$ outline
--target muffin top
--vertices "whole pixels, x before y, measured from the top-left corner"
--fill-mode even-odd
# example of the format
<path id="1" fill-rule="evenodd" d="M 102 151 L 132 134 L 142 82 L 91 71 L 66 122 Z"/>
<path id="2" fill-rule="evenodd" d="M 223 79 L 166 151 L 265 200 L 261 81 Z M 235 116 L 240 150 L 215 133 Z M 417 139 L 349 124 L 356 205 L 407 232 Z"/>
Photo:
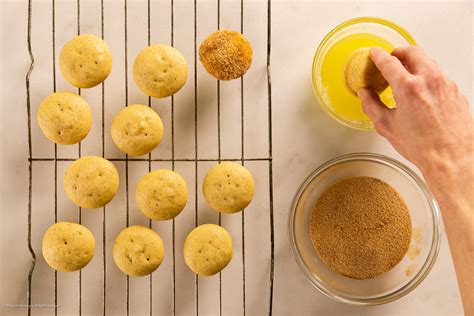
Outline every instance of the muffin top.
<path id="1" fill-rule="evenodd" d="M 226 213 L 235 213 L 240 211 L 249 205 L 253 198 L 254 192 L 254 183 L 252 175 L 246 168 L 239 164 L 232 162 L 224 162 L 215 166 L 209 170 L 204 180 L 203 187 L 204 196 L 209 205 L 215 210 Z"/>
<path id="2" fill-rule="evenodd" d="M 162 169 L 151 172 L 143 176 L 140 180 L 135 190 L 135 197 L 138 207 L 145 216 L 155 220 L 167 220 L 176 217 L 183 209 L 187 203 L 188 195 L 188 189 L 185 180 L 177 173 L 171 170 L 166 170 Z"/>
<path id="3" fill-rule="evenodd" d="M 118 190 L 119 182 L 119 178 L 118 173 L 114 165 L 109 161 L 101 157 L 93 156 L 85 156 L 73 162 L 67 169 L 64 175 L 64 188 L 67 196 L 76 205 L 86 208 L 98 208 L 104 206 L 112 200 Z"/>
<path id="4" fill-rule="evenodd" d="M 250 43 L 245 39 L 241 33 L 230 30 L 219 30 L 209 35 L 200 45 L 199 52 L 200 59 L 207 72 L 219 80 L 230 80 L 238 78 L 244 75 L 249 68 L 252 62 L 252 49 Z"/>
<path id="5" fill-rule="evenodd" d="M 164 247 L 160 236 L 153 230 L 143 226 L 135 225 L 126 228 L 122 230 L 115 240 L 113 247 L 113 258 L 116 264 L 122 272 L 131 276 L 144 276 L 150 274 L 160 266 L 164 256 Z"/>
<path id="6" fill-rule="evenodd" d="M 167 45 L 160 44 L 150 46 L 142 50 L 136 58 L 133 67 L 133 76 L 137 85 L 142 92 L 149 96 L 159 98 L 164 98 L 172 95 L 179 91 L 185 83 L 187 79 L 187 64 L 183 55 L 176 49 Z"/>
<path id="7" fill-rule="evenodd" d="M 91 260 L 94 254 L 95 248 L 95 240 L 91 231 L 84 226 L 79 224 L 68 222 L 58 222 L 48 228 L 43 237 L 42 246 L 42 252 L 46 262 L 52 268 L 59 271 L 66 272 L 76 271 L 85 267 Z"/>
<path id="8" fill-rule="evenodd" d="M 105 80 L 110 73 L 112 68 L 112 55 L 106 43 L 100 38 L 91 34 L 84 34 L 75 37 L 64 45 L 60 53 L 59 60 L 59 64 L 62 75 L 70 84 L 78 88 L 90 88 L 99 84 Z"/>
<path id="9" fill-rule="evenodd" d="M 54 143 L 66 145 L 78 143 L 86 137 L 90 130 L 92 125 L 92 113 L 89 105 L 85 99 L 76 93 L 68 92 L 57 92 L 48 96 L 43 100 L 38 109 L 37 116 L 38 125 L 45 136 Z"/>
<path id="10" fill-rule="evenodd" d="M 190 232 L 185 240 L 184 247 L 184 259 L 189 268 L 194 272 L 202 276 L 210 276 L 216 274 L 227 266 L 231 260 L 233 255 L 233 251 L 232 238 L 225 228 L 214 224 L 204 224 L 195 228 Z"/>
<path id="11" fill-rule="evenodd" d="M 114 142 L 119 149 L 132 156 L 140 156 L 148 153 L 154 149 L 160 143 L 163 136 L 163 126 L 162 121 L 158 114 L 151 108 L 147 106 L 139 104 L 133 104 L 124 108 L 116 114 L 113 120 L 111 128 L 111 135 Z"/>

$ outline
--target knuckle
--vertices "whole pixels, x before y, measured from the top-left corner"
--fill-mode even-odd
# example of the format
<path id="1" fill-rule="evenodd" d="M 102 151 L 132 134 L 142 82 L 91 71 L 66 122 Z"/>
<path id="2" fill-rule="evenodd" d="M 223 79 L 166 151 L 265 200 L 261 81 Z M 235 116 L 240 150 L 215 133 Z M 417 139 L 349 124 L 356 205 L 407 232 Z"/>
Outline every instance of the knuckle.
<path id="1" fill-rule="evenodd" d="M 464 95 L 462 95 L 461 98 L 463 103 L 468 106 L 469 105 L 469 101 L 467 97 Z"/>
<path id="2" fill-rule="evenodd" d="M 407 53 L 411 53 L 416 51 L 420 48 L 418 46 L 412 45 L 407 45 L 405 46 L 401 46 L 396 48 L 394 51 L 399 52 Z"/>
<path id="3" fill-rule="evenodd" d="M 418 52 L 416 53 L 424 54 L 424 50 L 421 46 L 415 45 L 411 45 L 413 46 L 410 46 L 413 52 Z"/>
<path id="4" fill-rule="evenodd" d="M 392 55 L 399 55 L 407 52 L 410 48 L 409 46 L 401 46 L 396 48 L 392 51 Z"/>
<path id="5" fill-rule="evenodd" d="M 447 86 L 450 90 L 455 92 L 456 93 L 460 92 L 458 87 L 456 83 L 455 82 L 451 80 L 447 80 L 446 83 Z"/>
<path id="6" fill-rule="evenodd" d="M 442 73 L 438 72 L 433 72 L 429 79 L 427 80 L 430 80 L 432 84 L 433 84 L 438 87 L 446 84 L 447 82 L 446 78 L 445 77 Z"/>
<path id="7" fill-rule="evenodd" d="M 401 80 L 402 85 L 406 88 L 412 90 L 412 91 L 417 89 L 418 87 L 418 83 L 415 77 L 411 76 L 404 76 Z"/>
<path id="8" fill-rule="evenodd" d="M 398 47 L 394 49 L 391 54 L 393 55 L 397 55 L 397 53 L 399 53 L 403 51 L 403 47 Z"/>

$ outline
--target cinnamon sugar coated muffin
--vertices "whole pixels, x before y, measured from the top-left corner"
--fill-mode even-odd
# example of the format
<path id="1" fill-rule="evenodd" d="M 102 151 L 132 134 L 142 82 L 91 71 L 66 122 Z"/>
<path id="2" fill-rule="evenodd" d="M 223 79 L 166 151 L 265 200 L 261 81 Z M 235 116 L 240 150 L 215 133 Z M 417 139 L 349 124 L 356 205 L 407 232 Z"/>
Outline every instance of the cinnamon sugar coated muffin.
<path id="1" fill-rule="evenodd" d="M 161 237 L 153 230 L 144 226 L 136 225 L 125 228 L 120 233 L 114 241 L 113 250 L 113 258 L 115 263 L 122 272 L 131 276 L 144 276 L 149 274 L 156 270 L 162 263 L 164 256 L 164 246 Z"/>
<path id="2" fill-rule="evenodd" d="M 112 200 L 118 190 L 119 182 L 119 178 L 118 173 L 114 165 L 109 161 L 101 157 L 93 156 L 85 156 L 73 162 L 67 169 L 64 175 L 64 189 L 69 199 L 75 204 L 84 208 L 98 208 L 104 206 Z"/>
<path id="3" fill-rule="evenodd" d="M 238 32 L 230 30 L 219 30 L 209 35 L 201 44 L 199 50 L 200 59 L 207 72 L 219 80 L 230 80 L 238 78 L 244 75 L 249 68 L 252 62 L 252 48 L 248 40 L 244 38 L 242 34 Z"/>
<path id="4" fill-rule="evenodd" d="M 162 44 L 158 44 L 147 47 L 141 51 L 135 60 L 133 67 L 133 76 L 137 85 L 142 92 L 149 96 L 157 98 L 164 98 L 172 95 L 179 91 L 185 83 L 187 79 L 187 64 L 183 55 L 176 49 L 170 46 Z"/>
<path id="5" fill-rule="evenodd" d="M 111 131 L 111 135 L 114 142 L 119 149 L 131 156 L 140 156 L 148 153 L 158 146 L 162 139 L 163 135 L 163 124 L 161 119 L 157 113 L 151 108 L 147 106 L 139 104 L 133 104 L 124 108 L 116 114 L 112 122 Z"/>
<path id="6" fill-rule="evenodd" d="M 83 268 L 90 262 L 93 257 L 95 249 L 95 240 L 91 231 L 84 226 L 79 224 L 68 222 L 58 222 L 48 228 L 43 237 L 42 244 L 42 254 L 47 264 L 52 268 L 58 271 L 65 272 L 70 272 L 79 270 Z"/>
<path id="7" fill-rule="evenodd" d="M 90 88 L 99 84 L 105 80 L 110 73 L 112 68 L 112 55 L 106 43 L 100 38 L 91 34 L 84 34 L 75 37 L 64 45 L 60 53 L 59 60 L 59 64 L 62 75 L 70 84 L 78 88 Z"/>
<path id="8" fill-rule="evenodd" d="M 92 113 L 89 105 L 83 97 L 75 93 L 69 92 L 56 92 L 46 97 L 39 106 L 37 114 L 37 121 L 40 128 L 44 135 L 52 142 L 65 145 L 78 143 L 88 135 L 92 125 Z"/>

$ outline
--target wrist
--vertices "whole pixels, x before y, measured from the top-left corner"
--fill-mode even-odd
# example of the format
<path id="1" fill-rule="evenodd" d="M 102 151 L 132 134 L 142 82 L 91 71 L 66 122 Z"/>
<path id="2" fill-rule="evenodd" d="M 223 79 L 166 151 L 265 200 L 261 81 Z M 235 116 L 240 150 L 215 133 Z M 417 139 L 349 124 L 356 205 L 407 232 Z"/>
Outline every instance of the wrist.
<path id="1" fill-rule="evenodd" d="M 473 156 L 471 150 L 460 150 L 458 151 L 450 151 L 450 155 L 443 154 L 438 151 L 430 153 L 423 161 L 418 163 L 418 166 L 426 180 L 435 180 L 439 179 L 449 181 L 454 178 L 462 178 L 466 175 L 472 173 L 473 162 Z"/>
<path id="2" fill-rule="evenodd" d="M 474 140 L 474 131 L 468 130 L 466 134 L 462 137 L 460 137 L 451 144 L 446 144 L 443 146 L 436 146 L 427 150 L 424 154 L 422 159 L 416 163 L 418 167 L 423 174 L 425 178 L 435 178 L 449 179 L 452 177 L 459 177 L 463 178 L 463 174 L 472 175 L 474 158 L 473 152 Z"/>
<path id="3" fill-rule="evenodd" d="M 454 199 L 451 203 L 463 205 L 467 203 L 470 198 L 474 176 L 474 159 L 472 151 L 472 146 L 464 146 L 455 150 L 452 148 L 448 151 L 442 151 L 438 150 L 426 155 L 422 163 L 417 164 L 425 179 L 430 190 L 442 205 L 445 200 Z"/>

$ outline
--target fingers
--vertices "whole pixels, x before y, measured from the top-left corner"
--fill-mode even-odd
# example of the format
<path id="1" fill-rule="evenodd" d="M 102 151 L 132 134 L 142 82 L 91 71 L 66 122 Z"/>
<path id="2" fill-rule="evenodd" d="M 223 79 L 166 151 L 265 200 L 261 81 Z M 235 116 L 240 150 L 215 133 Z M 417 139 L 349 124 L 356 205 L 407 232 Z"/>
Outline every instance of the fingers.
<path id="1" fill-rule="evenodd" d="M 396 48 L 391 54 L 396 57 L 401 61 L 404 66 L 408 68 L 409 72 L 413 74 L 429 74 L 440 70 L 435 61 L 431 59 L 428 55 L 426 55 L 422 48 L 418 46 L 406 46 Z"/>
<path id="2" fill-rule="evenodd" d="M 368 115 L 373 122 L 375 128 L 379 134 L 386 137 L 391 118 L 393 114 L 390 109 L 387 108 L 380 99 L 378 94 L 368 89 L 364 88 L 358 91 L 358 95 L 362 102 L 363 111 Z"/>
<path id="3" fill-rule="evenodd" d="M 405 77 L 410 76 L 410 74 L 407 70 L 402 64 L 399 59 L 391 55 L 383 49 L 379 47 L 373 47 L 370 51 L 370 57 L 383 76 L 392 87 L 397 87 L 399 82 Z"/>

